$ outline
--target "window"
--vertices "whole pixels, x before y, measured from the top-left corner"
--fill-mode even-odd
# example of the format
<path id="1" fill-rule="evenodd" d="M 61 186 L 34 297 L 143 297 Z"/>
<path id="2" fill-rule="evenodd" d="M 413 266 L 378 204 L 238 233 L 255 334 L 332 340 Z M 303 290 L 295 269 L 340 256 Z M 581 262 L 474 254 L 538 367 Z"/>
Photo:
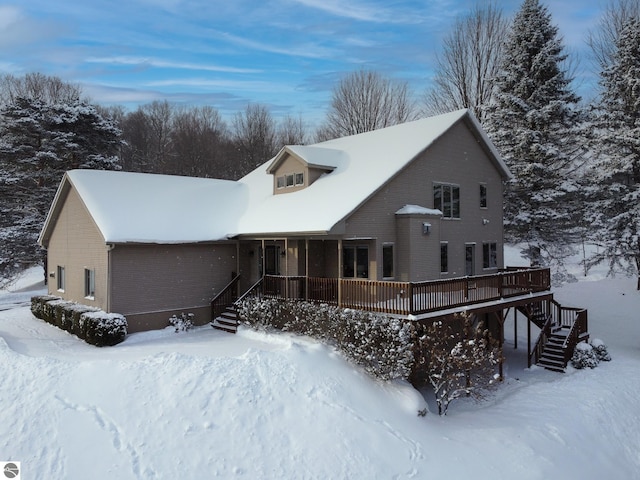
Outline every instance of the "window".
<path id="1" fill-rule="evenodd" d="M 369 278 L 368 270 L 369 266 L 368 255 L 368 247 L 358 246 L 359 247 L 349 246 L 343 248 L 343 278 Z"/>
<path id="2" fill-rule="evenodd" d="M 497 268 L 497 244 L 494 242 L 490 243 L 483 243 L 483 269 L 490 269 Z"/>
<path id="3" fill-rule="evenodd" d="M 290 187 L 294 185 L 294 175 L 292 174 L 287 174 L 286 177 L 286 187 Z"/>
<path id="4" fill-rule="evenodd" d="M 65 267 L 61 266 L 57 266 L 57 289 L 60 291 L 64 291 L 66 282 L 65 279 Z"/>
<path id="5" fill-rule="evenodd" d="M 304 173 L 297 173 L 293 174 L 287 174 L 277 177 L 276 182 L 276 186 L 278 189 L 296 186 L 300 186 L 304 185 Z"/>
<path id="6" fill-rule="evenodd" d="M 434 184 L 434 208 L 443 212 L 443 218 L 460 218 L 460 197 L 459 186 L 447 184 Z"/>
<path id="7" fill-rule="evenodd" d="M 85 297 L 93 299 L 95 296 L 95 270 L 85 269 L 84 272 L 85 294 Z"/>
<path id="8" fill-rule="evenodd" d="M 443 241 L 440 245 L 440 269 L 441 273 L 447 273 L 448 271 L 448 243 Z"/>
<path id="9" fill-rule="evenodd" d="M 480 207 L 483 208 L 487 208 L 487 188 L 486 184 L 480 184 Z"/>
<path id="10" fill-rule="evenodd" d="M 383 245 L 382 254 L 383 274 L 383 278 L 394 278 L 394 268 L 393 247 L 392 243 L 391 244 Z"/>

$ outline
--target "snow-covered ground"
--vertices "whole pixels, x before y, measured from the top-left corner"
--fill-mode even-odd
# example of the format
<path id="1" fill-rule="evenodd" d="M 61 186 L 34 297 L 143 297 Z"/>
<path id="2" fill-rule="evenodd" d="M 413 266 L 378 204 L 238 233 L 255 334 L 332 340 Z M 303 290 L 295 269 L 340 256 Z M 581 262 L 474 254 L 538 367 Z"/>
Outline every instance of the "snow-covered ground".
<path id="1" fill-rule="evenodd" d="M 406 382 L 385 383 L 373 381 L 331 349 L 312 340 L 283 334 L 262 334 L 243 329 L 235 336 L 203 327 L 179 335 L 170 330 L 132 334 L 118 347 L 95 348 L 31 316 L 27 303 L 32 294 L 40 292 L 41 271 L 22 278 L 9 292 L 0 292 L 0 461 L 20 461 L 24 479 L 161 479 L 172 478 L 323 479 L 462 478 L 485 479 L 640 479 L 640 294 L 634 290 L 636 280 L 627 278 L 603 279 L 599 273 L 555 291 L 562 304 L 588 307 L 590 333 L 606 343 L 614 360 L 591 370 L 573 370 L 564 375 L 526 366 L 526 324 L 520 315 L 518 350 L 514 350 L 513 325 L 506 325 L 506 381 L 479 403 L 464 399 L 453 403 L 446 418 L 430 412 L 423 418 L 416 413 L 425 406 L 437 413 L 431 397 L 426 401 Z"/>

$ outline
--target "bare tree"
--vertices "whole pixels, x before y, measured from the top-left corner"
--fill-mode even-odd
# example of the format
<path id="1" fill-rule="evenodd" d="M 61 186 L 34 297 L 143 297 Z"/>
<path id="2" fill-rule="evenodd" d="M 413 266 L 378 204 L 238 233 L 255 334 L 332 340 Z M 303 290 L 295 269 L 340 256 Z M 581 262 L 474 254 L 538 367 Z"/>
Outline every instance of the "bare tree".
<path id="1" fill-rule="evenodd" d="M 148 132 L 147 138 L 149 150 L 149 155 L 148 159 L 151 172 L 164 173 L 168 170 L 168 164 L 172 162 L 171 155 L 171 130 L 173 114 L 173 107 L 166 101 L 155 101 L 142 107 L 147 122 Z"/>
<path id="2" fill-rule="evenodd" d="M 463 108 L 472 109 L 477 118 L 482 121 L 484 116 L 482 107 L 492 99 L 494 80 L 499 70 L 503 43 L 509 24 L 501 9 L 492 1 L 483 5 L 477 4 L 471 12 L 456 19 L 452 31 L 445 37 L 441 55 L 437 57 L 436 71 L 433 87 L 427 90 L 423 98 L 425 114 L 444 113 Z"/>
<path id="3" fill-rule="evenodd" d="M 40 101 L 46 104 L 71 104 L 79 102 L 82 98 L 82 92 L 81 87 L 75 84 L 68 83 L 57 77 L 49 76 L 39 73 L 29 73 L 21 77 L 17 77 L 10 74 L 0 77 L 0 102 L 3 104 L 14 104 L 19 97 Z"/>
<path id="4" fill-rule="evenodd" d="M 249 172 L 262 163 L 267 161 L 277 153 L 276 138 L 276 123 L 266 106 L 258 104 L 248 104 L 245 110 L 236 114 L 232 121 L 233 137 L 239 155 L 236 166 L 237 176 L 239 177 Z"/>
<path id="5" fill-rule="evenodd" d="M 278 148 L 288 145 L 303 145 L 307 143 L 307 130 L 304 122 L 301 116 L 296 118 L 286 115 L 280 122 L 278 126 L 276 142 Z"/>
<path id="6" fill-rule="evenodd" d="M 350 74 L 343 78 L 333 92 L 331 105 L 326 117 L 325 123 L 321 126 L 316 134 L 318 140 L 323 140 L 356 134 L 374 130 L 405 122 L 415 118 L 415 106 L 410 97 L 407 83 L 392 80 L 384 77 L 376 71 L 362 70 Z"/>
<path id="7" fill-rule="evenodd" d="M 174 173 L 192 176 L 224 178 L 229 177 L 226 171 L 224 151 L 227 141 L 226 125 L 219 113 L 215 108 L 208 106 L 180 110 L 175 113 L 172 124 L 171 141 L 175 162 L 172 169 Z"/>
<path id="8" fill-rule="evenodd" d="M 589 32 L 587 42 L 592 51 L 594 59 L 599 70 L 602 71 L 609 67 L 613 62 L 620 33 L 629 20 L 633 18 L 640 18 L 640 0 L 610 0 L 603 12 L 600 19 L 599 26 L 594 30 Z"/>

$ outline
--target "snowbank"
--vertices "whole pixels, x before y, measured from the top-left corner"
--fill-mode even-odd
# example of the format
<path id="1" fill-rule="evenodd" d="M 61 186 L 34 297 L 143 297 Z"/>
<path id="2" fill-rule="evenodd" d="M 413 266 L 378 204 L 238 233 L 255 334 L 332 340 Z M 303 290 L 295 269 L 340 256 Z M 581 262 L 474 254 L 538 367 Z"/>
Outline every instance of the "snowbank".
<path id="1" fill-rule="evenodd" d="M 632 279 L 612 279 L 568 285 L 556 294 L 563 303 L 588 307 L 590 330 L 607 345 L 614 359 L 595 368 L 559 374 L 538 368 L 526 369 L 526 326 L 521 324 L 518 350 L 513 349 L 513 326 L 506 322 L 506 381 L 478 405 L 465 399 L 453 405 L 445 419 L 431 413 L 422 418 L 416 413 L 428 404 L 408 383 L 376 383 L 329 348 L 309 339 L 281 334 L 265 334 L 242 329 L 234 336 L 204 326 L 176 335 L 173 328 L 130 335 L 120 346 L 100 350 L 31 316 L 27 306 L 0 311 L 0 359 L 3 387 L 0 393 L 0 460 L 22 461 L 24 478 L 46 478 L 93 479 L 213 478 L 282 479 L 462 478 L 487 479 L 605 478 L 636 479 L 640 468 L 640 384 L 637 380 L 640 363 L 640 324 L 637 320 L 640 300 Z M 12 302 L 10 293 L 0 298 L 0 308 Z"/>

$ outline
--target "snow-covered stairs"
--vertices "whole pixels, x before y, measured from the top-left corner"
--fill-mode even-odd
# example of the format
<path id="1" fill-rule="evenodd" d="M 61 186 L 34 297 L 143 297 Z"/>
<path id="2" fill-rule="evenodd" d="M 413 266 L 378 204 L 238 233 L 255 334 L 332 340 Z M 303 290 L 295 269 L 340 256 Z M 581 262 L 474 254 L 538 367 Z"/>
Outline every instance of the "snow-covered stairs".
<path id="1" fill-rule="evenodd" d="M 552 332 L 548 340 L 544 346 L 544 349 L 539 359 L 537 364 L 549 370 L 560 372 L 565 372 L 567 364 L 565 360 L 565 351 L 564 344 L 567 336 L 570 330 L 569 328 L 555 328 Z"/>
<path id="2" fill-rule="evenodd" d="M 225 309 L 221 314 L 211 322 L 213 328 L 231 333 L 237 333 L 238 320 L 237 313 L 236 309 L 234 305 L 228 305 Z"/>

